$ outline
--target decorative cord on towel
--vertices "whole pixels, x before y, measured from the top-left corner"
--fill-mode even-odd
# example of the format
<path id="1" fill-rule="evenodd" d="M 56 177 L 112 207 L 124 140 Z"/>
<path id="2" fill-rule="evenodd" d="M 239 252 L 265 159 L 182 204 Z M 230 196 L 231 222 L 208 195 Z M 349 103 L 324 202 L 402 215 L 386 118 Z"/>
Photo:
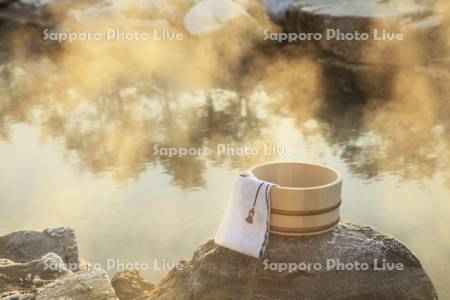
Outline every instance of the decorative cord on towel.
<path id="1" fill-rule="evenodd" d="M 265 183 L 261 183 L 258 188 L 256 193 L 252 207 L 249 211 L 249 213 L 245 221 L 250 224 L 253 224 L 253 220 L 255 212 L 255 207 L 258 195 L 261 188 L 264 184 Z"/>
<path id="2" fill-rule="evenodd" d="M 266 247 L 268 242 L 269 233 L 270 225 L 270 205 L 269 194 L 268 196 L 269 191 L 272 186 L 273 185 L 267 184 L 265 192 L 265 197 L 267 212 L 267 217 L 266 228 L 264 240 L 260 250 L 259 257 L 260 258 L 262 258 L 265 252 Z"/>

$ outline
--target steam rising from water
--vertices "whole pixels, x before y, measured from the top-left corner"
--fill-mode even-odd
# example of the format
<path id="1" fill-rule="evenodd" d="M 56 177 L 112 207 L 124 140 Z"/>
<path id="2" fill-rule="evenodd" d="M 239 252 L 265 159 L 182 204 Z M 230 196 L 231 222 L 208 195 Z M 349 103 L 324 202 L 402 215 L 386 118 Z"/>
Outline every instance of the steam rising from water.
<path id="1" fill-rule="evenodd" d="M 170 31 L 184 33 L 184 41 L 97 41 L 62 43 L 49 55 L 34 55 L 31 63 L 27 49 L 15 51 L 14 62 L 2 71 L 11 78 L 3 79 L 4 95 L 2 102 L 2 137 L 8 137 L 8 124 L 20 121 L 40 124 L 44 136 L 64 137 L 67 149 L 77 152 L 83 167 L 97 173 L 110 168 L 119 169 L 117 177 L 120 181 L 136 176 L 142 169 L 142 163 L 156 162 L 151 153 L 151 145 L 158 142 L 179 146 L 203 146 L 223 141 L 235 143 L 256 142 L 267 123 L 255 111 L 260 110 L 294 119 L 300 130 L 305 130 L 304 124 L 312 119 L 321 119 L 322 134 L 328 135 L 330 144 L 345 144 L 343 156 L 349 155 L 350 164 L 359 172 L 366 172 L 369 177 L 384 171 L 395 172 L 407 178 L 431 177 L 434 172 L 449 168 L 448 152 L 441 153 L 448 145 L 449 130 L 448 115 L 448 69 L 441 69 L 437 66 L 422 67 L 423 47 L 417 38 L 376 50 L 373 43 L 361 52 L 371 60 L 374 53 L 389 55 L 405 67 L 416 61 L 418 66 L 394 68 L 389 64 L 375 67 L 376 71 L 362 72 L 361 79 L 369 85 L 388 77 L 386 86 L 381 82 L 375 89 L 384 90 L 382 100 L 377 93 L 360 93 L 353 89 L 352 100 L 346 100 L 348 87 L 337 75 L 329 75 L 327 65 L 300 46 L 287 46 L 277 49 L 262 40 L 264 28 L 277 29 L 264 17 L 264 9 L 257 2 L 248 2 L 247 6 L 254 18 L 251 22 L 246 18 L 237 19 L 222 30 L 199 37 L 192 37 L 184 31 L 182 19 L 193 3 L 164 1 L 145 7 L 139 2 L 112 1 L 109 5 L 80 6 L 67 13 L 67 7 L 55 5 L 50 11 L 53 19 L 58 21 L 52 30 L 79 32 L 105 32 L 108 27 L 127 32 L 161 30 L 161 24 Z M 216 87 L 238 91 L 221 110 L 216 108 Z M 270 101 L 248 100 L 262 91 Z M 16 35 L 15 47 L 21 44 L 22 35 Z M 374 144 L 369 142 L 371 134 L 380 142 Z M 195 95 L 196 91 L 201 91 L 202 96 Z"/>

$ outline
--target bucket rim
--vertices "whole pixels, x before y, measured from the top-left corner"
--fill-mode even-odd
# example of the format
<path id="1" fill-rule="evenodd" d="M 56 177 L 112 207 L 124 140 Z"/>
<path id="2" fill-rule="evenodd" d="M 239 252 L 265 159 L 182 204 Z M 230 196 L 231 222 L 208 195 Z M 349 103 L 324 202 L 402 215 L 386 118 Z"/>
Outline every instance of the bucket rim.
<path id="1" fill-rule="evenodd" d="M 282 161 L 274 162 L 259 164 L 252 167 L 245 172 L 260 180 L 253 172 L 254 169 L 261 167 L 273 165 L 288 164 L 295 164 L 313 166 L 323 168 L 331 171 L 335 173 L 337 177 L 335 180 L 329 183 L 322 185 L 307 187 L 291 187 L 287 186 L 275 185 L 272 189 L 299 190 L 316 190 L 325 188 L 333 186 L 342 183 L 342 177 L 340 173 L 335 169 L 325 165 L 316 163 L 304 162 Z M 275 183 L 269 182 L 273 184 Z"/>

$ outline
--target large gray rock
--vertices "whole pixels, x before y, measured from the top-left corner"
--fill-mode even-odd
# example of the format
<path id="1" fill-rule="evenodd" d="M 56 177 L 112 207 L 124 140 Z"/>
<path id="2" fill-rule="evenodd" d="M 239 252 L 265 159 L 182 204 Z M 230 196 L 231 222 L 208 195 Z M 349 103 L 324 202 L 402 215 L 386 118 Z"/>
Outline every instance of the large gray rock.
<path id="1" fill-rule="evenodd" d="M 62 228 L 48 229 L 41 232 L 37 231 L 19 231 L 0 237 L 0 258 L 7 259 L 15 262 L 22 263 L 39 259 L 48 253 L 54 253 L 61 257 L 63 260 L 71 269 L 76 270 L 79 263 L 78 249 L 74 230 L 66 227 L 60 227 Z"/>
<path id="2" fill-rule="evenodd" d="M 365 1 L 353 0 L 264 0 L 270 15 L 274 16 L 275 20 L 281 24 L 287 32 L 300 33 L 322 33 L 323 39 L 311 42 L 319 46 L 321 50 L 347 61 L 353 62 L 375 64 L 405 64 L 421 62 L 440 56 L 448 55 L 448 9 L 448 3 L 444 1 L 431 2 L 423 0 L 369 0 Z M 369 33 L 369 40 L 337 40 L 336 38 L 326 39 L 328 29 L 338 30 L 342 33 Z M 375 40 L 374 29 L 378 31 L 377 37 L 381 37 L 382 30 L 391 33 L 404 33 L 404 40 Z"/>
<path id="3" fill-rule="evenodd" d="M 195 253 L 191 261 L 187 262 L 181 270 L 173 270 L 153 291 L 150 299 L 365 299 L 438 299 L 435 290 L 429 278 L 414 254 L 400 242 L 369 227 L 345 223 L 341 223 L 332 231 L 321 235 L 306 237 L 288 237 L 271 235 L 268 248 L 264 260 L 255 259 L 216 245 L 212 240 L 201 246 Z M 326 263 L 353 263 L 347 266 L 356 268 L 355 262 L 360 264 L 359 268 L 367 266 L 367 270 L 345 270 L 338 271 Z M 396 270 L 385 271 L 375 270 L 383 261 L 398 264 Z M 311 265 L 309 269 L 301 265 L 304 270 L 294 270 L 294 263 L 298 269 L 300 263 Z M 291 270 L 280 270 L 288 267 L 291 262 Z M 404 270 L 399 270 L 402 265 Z"/>
<path id="4" fill-rule="evenodd" d="M 112 300 L 117 299 L 108 277 L 105 271 L 93 269 L 93 270 L 82 271 L 75 273 L 69 273 L 49 284 L 37 289 L 36 300 L 57 300 L 61 299 L 82 300 Z"/>

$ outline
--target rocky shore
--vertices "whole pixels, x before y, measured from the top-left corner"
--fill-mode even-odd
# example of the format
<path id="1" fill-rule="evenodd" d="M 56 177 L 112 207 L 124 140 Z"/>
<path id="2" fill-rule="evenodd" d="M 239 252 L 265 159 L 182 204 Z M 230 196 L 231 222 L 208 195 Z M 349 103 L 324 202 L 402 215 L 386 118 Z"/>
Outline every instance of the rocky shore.
<path id="1" fill-rule="evenodd" d="M 202 245 L 195 251 L 191 260 L 181 262 L 183 267 L 174 269 L 157 285 L 145 280 L 136 270 L 129 270 L 118 273 L 111 280 L 104 270 L 89 268 L 89 263 L 80 263 L 74 231 L 69 228 L 47 229 L 43 231 L 19 231 L 0 237 L 0 300 L 103 299 L 118 299 L 122 300 L 141 299 L 330 299 L 437 299 L 436 291 L 417 257 L 401 242 L 370 227 L 342 222 L 332 231 L 321 235 L 305 237 L 287 237 L 271 235 L 267 252 L 263 260 L 254 259 L 219 246 L 211 240 Z"/>

